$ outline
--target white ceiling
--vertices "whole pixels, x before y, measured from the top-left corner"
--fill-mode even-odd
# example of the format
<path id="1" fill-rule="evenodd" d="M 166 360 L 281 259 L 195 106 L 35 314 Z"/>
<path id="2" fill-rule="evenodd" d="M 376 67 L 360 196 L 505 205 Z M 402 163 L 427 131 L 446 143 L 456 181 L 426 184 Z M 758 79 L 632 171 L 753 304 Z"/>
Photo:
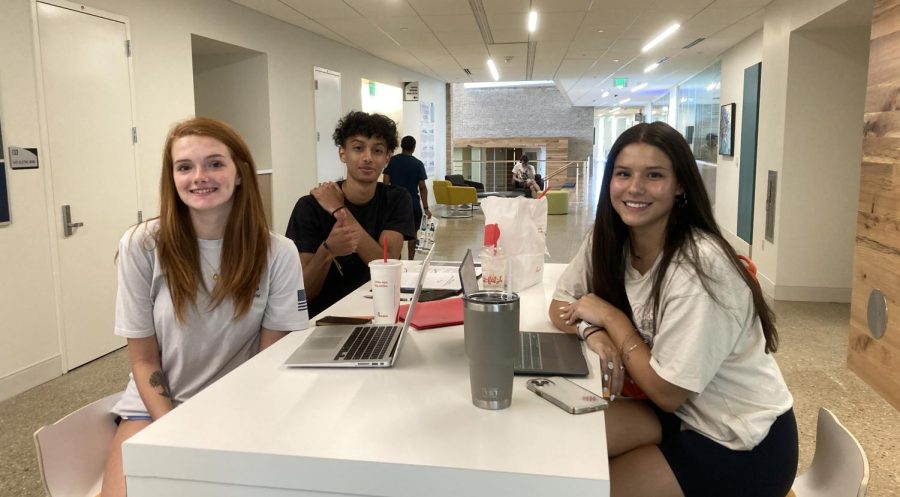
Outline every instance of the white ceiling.
<path id="1" fill-rule="evenodd" d="M 231 0 L 242 5 L 436 79 L 454 83 L 492 81 L 485 61 L 493 56 L 503 81 L 534 80 L 554 80 L 575 106 L 614 106 L 626 96 L 633 99 L 628 105 L 645 104 L 711 64 L 724 51 L 763 27 L 764 7 L 773 0 Z M 640 48 L 658 33 L 677 21 L 682 29 L 646 54 Z M 530 7 L 539 14 L 537 32 L 529 34 L 526 25 Z M 613 77 L 628 77 L 628 89 L 613 89 Z M 670 58 L 655 70 L 645 75 L 644 67 L 666 57 Z M 475 11 L 483 11 L 486 18 L 485 32 L 481 32 Z M 532 71 L 528 74 L 529 45 L 535 50 Z M 629 89 L 644 81 L 650 85 L 634 94 Z M 702 36 L 705 40 L 689 49 L 681 48 Z M 600 98 L 606 88 L 612 93 L 608 98 Z"/>

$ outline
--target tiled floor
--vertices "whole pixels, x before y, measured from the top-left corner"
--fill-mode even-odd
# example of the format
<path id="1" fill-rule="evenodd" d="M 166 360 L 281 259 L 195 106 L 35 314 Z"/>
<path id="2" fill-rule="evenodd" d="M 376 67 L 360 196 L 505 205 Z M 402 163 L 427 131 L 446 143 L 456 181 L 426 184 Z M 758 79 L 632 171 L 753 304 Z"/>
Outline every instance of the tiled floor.
<path id="1" fill-rule="evenodd" d="M 775 302 L 782 347 L 776 356 L 795 399 L 795 408 L 800 430 L 801 452 L 801 472 L 809 465 L 814 451 L 816 414 L 820 406 L 829 407 L 860 441 L 867 453 L 870 465 L 869 497 L 900 496 L 900 413 L 883 400 L 846 368 L 847 338 L 850 307 L 846 304 Z M 0 404 L 0 497 L 37 497 L 43 495 L 31 437 L 34 430 L 91 401 L 123 388 L 129 368 L 125 350 L 119 350 Z M 595 193 L 573 193 L 570 198 L 569 215 L 548 217 L 548 249 L 551 262 L 568 262 L 592 223 Z M 472 218 L 442 220 L 437 235 L 436 260 L 459 260 L 466 248 L 479 249 L 482 241 L 483 215 L 477 210 Z"/>

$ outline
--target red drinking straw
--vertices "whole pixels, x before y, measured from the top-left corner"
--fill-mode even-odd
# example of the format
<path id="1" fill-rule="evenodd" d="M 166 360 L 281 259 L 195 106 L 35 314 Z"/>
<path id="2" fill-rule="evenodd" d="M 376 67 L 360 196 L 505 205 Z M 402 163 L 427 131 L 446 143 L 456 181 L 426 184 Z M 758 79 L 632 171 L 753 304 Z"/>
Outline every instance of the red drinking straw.
<path id="1" fill-rule="evenodd" d="M 388 254 L 388 248 L 387 239 L 386 235 L 383 235 L 382 243 L 383 249 L 383 260 L 385 264 L 387 262 Z"/>

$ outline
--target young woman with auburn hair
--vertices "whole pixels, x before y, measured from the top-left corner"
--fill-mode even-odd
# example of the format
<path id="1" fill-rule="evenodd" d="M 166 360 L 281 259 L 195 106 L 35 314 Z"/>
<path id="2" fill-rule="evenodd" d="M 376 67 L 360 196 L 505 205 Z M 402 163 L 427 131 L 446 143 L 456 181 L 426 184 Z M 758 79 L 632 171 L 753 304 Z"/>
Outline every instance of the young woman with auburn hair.
<path id="1" fill-rule="evenodd" d="M 612 496 L 727 496 L 782 497 L 789 491 L 797 469 L 798 444 L 792 397 L 772 355 L 779 345 L 773 315 L 759 287 L 719 231 L 692 152 L 680 133 L 663 122 L 635 125 L 620 136 L 608 154 L 594 227 L 559 281 L 549 309 L 551 321 L 563 331 L 576 332 L 599 357 L 599 372 L 607 381 L 613 401 L 605 414 Z M 639 387 L 627 398 L 618 397 L 626 381 Z"/>
<path id="2" fill-rule="evenodd" d="M 300 259 L 293 242 L 269 230 L 257 182 L 255 166 L 247 145 L 229 125 L 213 119 L 195 118 L 177 124 L 168 135 L 164 148 L 160 189 L 160 216 L 128 229 L 119 243 L 115 334 L 127 337 L 132 373 L 122 398 L 113 409 L 119 426 L 109 451 L 101 496 L 116 497 L 125 496 L 125 481 L 122 469 L 121 443 L 289 332 L 307 327 L 308 320 Z"/>

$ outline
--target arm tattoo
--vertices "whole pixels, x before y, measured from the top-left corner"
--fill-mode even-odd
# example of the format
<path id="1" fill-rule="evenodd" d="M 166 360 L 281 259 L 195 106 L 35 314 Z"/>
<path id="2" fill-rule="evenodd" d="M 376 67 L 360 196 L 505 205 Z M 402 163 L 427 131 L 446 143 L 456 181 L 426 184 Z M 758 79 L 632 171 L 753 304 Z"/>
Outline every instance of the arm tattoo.
<path id="1" fill-rule="evenodd" d="M 160 388 L 163 390 L 159 393 L 163 396 L 172 400 L 172 396 L 168 380 L 164 372 L 160 369 L 152 373 L 149 379 L 150 385 L 155 388 Z"/>

